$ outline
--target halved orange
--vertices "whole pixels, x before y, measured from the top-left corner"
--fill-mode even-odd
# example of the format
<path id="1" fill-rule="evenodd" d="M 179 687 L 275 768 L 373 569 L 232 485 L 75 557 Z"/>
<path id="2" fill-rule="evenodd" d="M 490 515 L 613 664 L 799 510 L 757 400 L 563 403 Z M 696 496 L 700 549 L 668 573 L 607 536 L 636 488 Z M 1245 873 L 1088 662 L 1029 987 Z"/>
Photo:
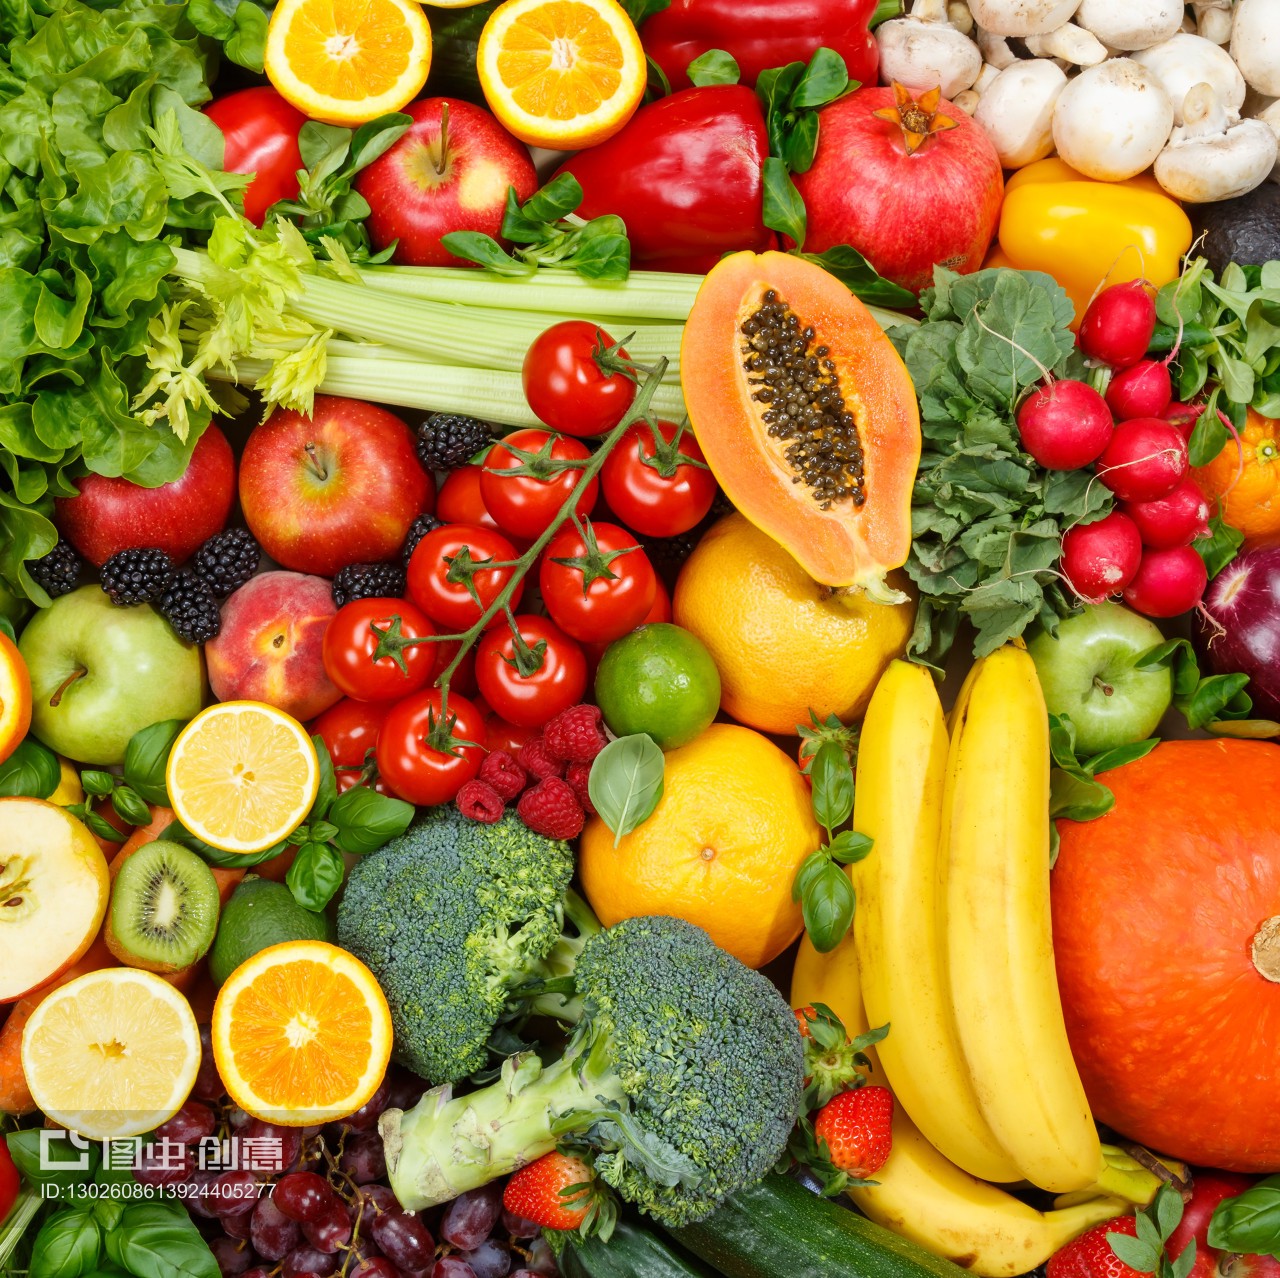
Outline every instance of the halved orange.
<path id="1" fill-rule="evenodd" d="M 250 1115 L 275 1124 L 294 1126 L 321 1124 L 350 1114 L 370 1100 L 385 1074 L 392 1047 L 392 1026 L 387 1002 L 373 975 L 354 955 L 322 941 L 289 941 L 264 949 L 237 968 L 222 986 L 214 1006 L 211 1029 L 214 1057 L 221 1078 L 232 1100 Z"/>
<path id="2" fill-rule="evenodd" d="M 311 118 L 338 125 L 356 125 L 401 108 L 416 96 L 426 82 L 431 60 L 431 30 L 420 5 L 412 0 L 279 0 L 269 24 L 264 56 L 266 75 L 283 97 Z"/>
<path id="3" fill-rule="evenodd" d="M 489 18 L 478 41 L 477 68 L 488 106 L 511 133 L 529 145 L 570 151 L 594 145 L 617 133 L 633 115 L 644 93 L 647 73 L 643 47 L 629 16 L 615 0 L 507 0 Z"/>

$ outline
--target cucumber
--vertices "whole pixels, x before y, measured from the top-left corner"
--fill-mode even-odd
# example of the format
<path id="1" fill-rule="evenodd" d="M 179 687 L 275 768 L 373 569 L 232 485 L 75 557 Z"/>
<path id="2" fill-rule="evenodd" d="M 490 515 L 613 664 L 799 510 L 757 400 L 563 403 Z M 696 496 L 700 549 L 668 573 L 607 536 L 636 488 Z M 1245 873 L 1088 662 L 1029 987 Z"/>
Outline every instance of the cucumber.
<path id="1" fill-rule="evenodd" d="M 620 1219 L 607 1245 L 596 1236 L 579 1243 L 568 1242 L 559 1258 L 559 1267 L 564 1278 L 718 1278 L 701 1263 L 688 1256 L 651 1229 Z"/>
<path id="2" fill-rule="evenodd" d="M 459 9 L 426 9 L 432 33 L 432 58 L 426 93 L 431 96 L 446 96 L 460 98 L 481 105 L 485 104 L 477 71 L 478 40 L 487 19 L 498 6 L 499 0 L 488 0 L 481 4 Z"/>
<path id="3" fill-rule="evenodd" d="M 703 1222 L 668 1231 L 680 1244 L 729 1278 L 966 1278 L 964 1270 L 869 1221 L 852 1210 L 813 1194 L 789 1177 L 772 1174 L 757 1185 L 734 1194 Z"/>

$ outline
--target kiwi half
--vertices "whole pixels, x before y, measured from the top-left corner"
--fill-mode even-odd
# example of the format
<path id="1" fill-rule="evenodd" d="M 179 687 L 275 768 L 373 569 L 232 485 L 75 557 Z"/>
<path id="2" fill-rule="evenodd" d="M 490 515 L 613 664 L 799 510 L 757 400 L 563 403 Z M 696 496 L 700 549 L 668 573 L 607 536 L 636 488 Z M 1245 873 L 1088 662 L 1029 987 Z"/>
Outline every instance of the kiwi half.
<path id="1" fill-rule="evenodd" d="M 105 939 L 109 950 L 125 964 L 159 973 L 176 973 L 206 955 L 216 933 L 220 904 L 218 887 L 209 866 L 189 849 L 172 842 L 158 839 L 136 850 L 120 867 L 114 881 Z"/>

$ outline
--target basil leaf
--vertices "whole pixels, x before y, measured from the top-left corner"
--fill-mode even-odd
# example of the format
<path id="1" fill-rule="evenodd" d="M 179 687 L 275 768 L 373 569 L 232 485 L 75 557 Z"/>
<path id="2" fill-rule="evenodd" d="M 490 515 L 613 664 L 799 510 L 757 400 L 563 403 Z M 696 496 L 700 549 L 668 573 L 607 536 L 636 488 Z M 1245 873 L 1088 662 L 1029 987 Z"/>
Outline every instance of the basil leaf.
<path id="1" fill-rule="evenodd" d="M 732 55 L 721 49 L 711 49 L 690 62 L 687 69 L 687 74 L 692 84 L 698 87 L 740 83 L 740 68 Z"/>
<path id="2" fill-rule="evenodd" d="M 97 797 L 111 795 L 114 791 L 117 779 L 109 772 L 94 770 L 84 770 L 80 776 L 81 784 L 84 791 L 88 794 Z"/>
<path id="3" fill-rule="evenodd" d="M 1280 1254 L 1280 1176 L 1271 1176 L 1257 1183 L 1238 1196 L 1224 1200 L 1214 1210 L 1209 1226 L 1207 1240 L 1209 1246 L 1229 1253 L 1269 1255 Z"/>
<path id="4" fill-rule="evenodd" d="M 1082 822 L 1096 819 L 1104 815 L 1114 807 L 1115 800 L 1113 792 L 1102 783 L 1056 768 L 1051 772 L 1050 819 L 1068 819 Z"/>
<path id="5" fill-rule="evenodd" d="M 74 1143 L 69 1134 L 49 1131 L 45 1129 L 26 1129 L 8 1134 L 6 1140 L 9 1153 L 22 1176 L 33 1185 L 67 1187 L 85 1183 L 92 1179 L 100 1161 L 100 1146 L 89 1143 L 87 1148 Z"/>
<path id="6" fill-rule="evenodd" d="M 826 848 L 827 854 L 836 861 L 844 865 L 854 864 L 866 858 L 873 849 L 874 840 L 870 837 L 855 831 L 845 831 L 837 835 Z"/>
<path id="7" fill-rule="evenodd" d="M 619 0 L 623 8 L 637 28 L 649 17 L 665 10 L 670 6 L 672 0 Z"/>
<path id="8" fill-rule="evenodd" d="M 817 111 L 805 111 L 800 114 L 784 137 L 781 157 L 790 173 L 805 173 L 812 167 L 815 158 L 820 126 Z"/>
<path id="9" fill-rule="evenodd" d="M 818 820 L 830 833 L 847 821 L 852 814 L 854 794 L 854 776 L 843 747 L 830 741 L 821 746 L 814 757 L 810 772 L 813 810 Z"/>
<path id="10" fill-rule="evenodd" d="M 830 862 L 825 849 L 819 849 L 809 854 L 797 869 L 792 886 L 792 901 L 801 901 L 807 892 L 811 890 Z"/>
<path id="11" fill-rule="evenodd" d="M 285 839 L 269 848 L 257 853 L 245 854 L 224 852 L 205 843 L 175 820 L 165 828 L 160 837 L 168 841 L 175 842 L 194 851 L 211 865 L 222 868 L 248 868 L 272 859 L 289 847 L 289 840 Z"/>
<path id="12" fill-rule="evenodd" d="M 27 738 L 19 744 L 10 756 L 0 766 L 0 797 L 28 797 L 46 799 L 58 788 L 61 772 L 60 765 L 55 754 L 32 738 Z"/>
<path id="13" fill-rule="evenodd" d="M 127 837 L 97 812 L 86 809 L 81 818 L 90 831 L 99 837 L 115 843 L 124 843 Z"/>
<path id="14" fill-rule="evenodd" d="M 165 777 L 167 762 L 174 742 L 186 724 L 185 720 L 175 719 L 156 723 L 135 733 L 127 745 L 123 768 L 125 780 L 140 797 L 149 803 L 164 806 L 170 806 Z"/>
<path id="15" fill-rule="evenodd" d="M 1243 544 L 1245 534 L 1225 523 L 1220 514 L 1214 516 L 1209 523 L 1210 533 L 1209 537 L 1198 537 L 1191 543 L 1204 561 L 1208 575 L 1211 580 L 1230 564 Z"/>
<path id="16" fill-rule="evenodd" d="M 814 53 L 789 97 L 788 107 L 797 111 L 821 107 L 831 102 L 846 92 L 850 84 L 847 67 L 842 57 L 832 49 L 820 46 Z"/>
<path id="17" fill-rule="evenodd" d="M 380 794 L 368 786 L 358 785 L 350 788 L 337 798 L 329 809 L 328 821 L 337 829 L 332 841 L 344 852 L 362 854 L 376 850 L 406 830 L 414 815 L 413 805 L 399 799 Z"/>
<path id="18" fill-rule="evenodd" d="M 1204 466 L 1212 462 L 1231 441 L 1230 433 L 1217 414 L 1220 388 L 1215 388 L 1194 426 L 1188 447 L 1189 462 L 1193 466 Z"/>
<path id="19" fill-rule="evenodd" d="M 311 739 L 316 749 L 320 776 L 317 796 L 308 815 L 307 820 L 312 823 L 325 817 L 336 796 L 336 781 L 332 759 L 327 746 L 322 737 L 313 733 Z"/>
<path id="20" fill-rule="evenodd" d="M 813 945 L 821 953 L 830 952 L 846 935 L 853 919 L 855 905 L 854 890 L 848 877 L 839 866 L 827 860 L 820 875 L 816 875 L 802 898 L 802 912 L 806 930 Z"/>
<path id="21" fill-rule="evenodd" d="M 121 786 L 112 793 L 112 806 L 121 819 L 135 826 L 147 826 L 152 819 L 150 810 L 145 802 L 129 786 Z"/>
<path id="22" fill-rule="evenodd" d="M 353 174 L 371 164 L 393 146 L 412 126 L 413 118 L 404 112 L 391 112 L 383 115 L 361 125 L 355 132 L 349 144 L 350 166 Z"/>
<path id="23" fill-rule="evenodd" d="M 818 254 L 796 254 L 806 260 L 821 266 L 839 279 L 857 297 L 869 304 L 898 309 L 910 309 L 916 305 L 915 294 L 883 278 L 859 251 L 848 245 L 838 245 Z"/>
<path id="24" fill-rule="evenodd" d="M 151 1202 L 130 1204 L 125 1208 L 119 1226 L 106 1237 L 107 1250 L 112 1260 L 137 1278 L 220 1278 L 220 1270 L 214 1257 L 181 1204 Z"/>
<path id="25" fill-rule="evenodd" d="M 316 912 L 323 911 L 342 884 L 346 867 L 339 853 L 326 843 L 308 842 L 301 846 L 286 876 L 286 883 L 298 903 L 306 909 Z"/>
<path id="26" fill-rule="evenodd" d="M 90 1210 L 102 1231 L 107 1232 L 117 1227 L 123 1214 L 123 1204 L 118 1198 L 102 1197 L 93 1200 Z"/>
<path id="27" fill-rule="evenodd" d="M 593 761 L 588 782 L 589 797 L 601 818 L 614 835 L 614 846 L 652 814 L 663 794 L 665 761 L 662 751 L 646 733 L 619 737 L 607 745 Z"/>
<path id="28" fill-rule="evenodd" d="M 1143 758 L 1159 744 L 1159 739 L 1154 737 L 1139 742 L 1112 748 L 1091 757 L 1088 762 L 1087 769 L 1094 776 L 1133 761 Z"/>
<path id="29" fill-rule="evenodd" d="M 67 1206 L 50 1217 L 41 1228 L 35 1239 L 28 1271 L 29 1278 L 80 1278 L 96 1268 L 101 1255 L 102 1237 L 98 1223 L 89 1209 L 77 1206 Z"/>
<path id="30" fill-rule="evenodd" d="M 782 160 L 770 155 L 762 165 L 763 183 L 763 207 L 762 220 L 767 227 L 787 236 L 798 246 L 802 246 L 806 234 L 807 216 L 803 201 Z"/>

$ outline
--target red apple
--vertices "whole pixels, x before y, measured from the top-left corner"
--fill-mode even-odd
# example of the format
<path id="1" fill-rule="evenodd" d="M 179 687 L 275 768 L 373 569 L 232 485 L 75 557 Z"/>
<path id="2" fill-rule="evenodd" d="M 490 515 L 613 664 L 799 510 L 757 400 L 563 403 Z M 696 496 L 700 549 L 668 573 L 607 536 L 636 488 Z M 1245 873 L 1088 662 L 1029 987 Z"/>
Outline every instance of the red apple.
<path id="1" fill-rule="evenodd" d="M 393 413 L 364 401 L 317 395 L 311 418 L 292 410 L 276 409 L 250 436 L 241 459 L 239 492 L 246 523 L 267 554 L 284 568 L 330 577 L 348 563 L 385 561 L 397 557 L 415 517 L 434 508 L 434 480 L 418 463 L 412 431 Z"/>
<path id="2" fill-rule="evenodd" d="M 461 100 L 438 97 L 418 101 L 404 109 L 415 121 L 406 134 L 358 175 L 355 186 L 372 208 L 366 223 L 376 250 L 398 240 L 394 262 L 418 266 L 466 265 L 440 245 L 443 234 L 456 231 L 476 231 L 498 238 L 509 186 L 514 186 L 521 202 L 531 197 L 537 186 L 536 173 L 527 149 L 486 110 Z"/>
<path id="3" fill-rule="evenodd" d="M 218 427 L 210 424 L 196 444 L 185 472 L 178 479 L 151 489 L 128 480 L 91 474 L 78 481 L 78 496 L 56 500 L 55 520 L 64 537 L 89 561 L 99 568 L 112 554 L 128 548 L 155 547 L 166 551 L 176 564 L 185 561 L 203 542 L 225 528 L 235 495 L 235 460 L 227 439 Z"/>
<path id="4" fill-rule="evenodd" d="M 1195 1171 L 1192 1197 L 1184 1207 L 1183 1216 L 1167 1242 L 1166 1251 L 1171 1258 L 1177 1258 L 1194 1237 L 1197 1247 L 1196 1266 L 1190 1278 L 1204 1278 L 1215 1269 L 1220 1253 L 1208 1246 L 1207 1235 L 1213 1213 L 1222 1201 L 1239 1195 L 1255 1184 L 1255 1178 L 1243 1174 L 1206 1169 Z M 1246 1274 L 1242 1272 L 1232 1278 L 1247 1278 Z"/>

